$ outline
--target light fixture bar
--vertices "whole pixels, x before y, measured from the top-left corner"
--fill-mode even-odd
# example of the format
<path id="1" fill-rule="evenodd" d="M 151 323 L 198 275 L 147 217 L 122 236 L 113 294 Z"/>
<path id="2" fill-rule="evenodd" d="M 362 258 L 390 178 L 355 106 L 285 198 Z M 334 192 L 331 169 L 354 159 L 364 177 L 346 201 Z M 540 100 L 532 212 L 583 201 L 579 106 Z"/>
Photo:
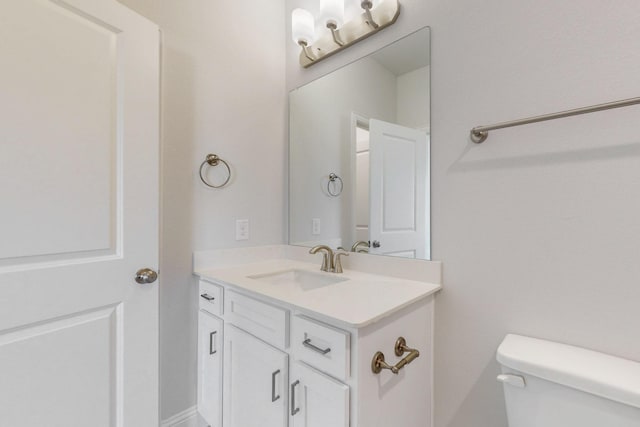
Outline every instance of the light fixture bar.
<path id="1" fill-rule="evenodd" d="M 395 23 L 400 13 L 400 5 L 398 0 L 382 0 L 379 5 L 372 9 L 364 8 L 364 12 L 334 31 L 339 32 L 339 41 L 343 43 L 340 45 L 334 37 L 336 34 L 332 31 L 326 33 L 312 45 L 307 47 L 301 51 L 299 60 L 302 67 L 306 68 L 362 40 Z"/>

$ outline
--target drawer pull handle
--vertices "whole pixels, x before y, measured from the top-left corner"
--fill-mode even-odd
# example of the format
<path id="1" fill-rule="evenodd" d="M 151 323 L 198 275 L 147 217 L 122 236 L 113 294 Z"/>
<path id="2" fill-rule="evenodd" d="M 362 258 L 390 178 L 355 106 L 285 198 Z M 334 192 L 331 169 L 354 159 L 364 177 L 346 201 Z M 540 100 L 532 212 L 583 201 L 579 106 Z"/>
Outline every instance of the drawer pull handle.
<path id="1" fill-rule="evenodd" d="M 298 380 L 291 384 L 291 415 L 293 416 L 297 414 L 300 410 L 300 408 L 296 408 L 295 391 L 296 386 L 300 384 L 300 380 Z"/>
<path id="2" fill-rule="evenodd" d="M 308 338 L 303 341 L 303 345 L 306 347 L 311 349 L 319 353 L 324 355 L 330 352 L 331 348 L 322 349 L 312 344 L 310 338 Z"/>
<path id="3" fill-rule="evenodd" d="M 210 341 L 209 345 L 210 355 L 217 353 L 217 348 L 215 351 L 214 348 L 214 335 L 218 334 L 217 333 L 217 331 L 214 331 L 210 333 Z"/>
<path id="4" fill-rule="evenodd" d="M 281 371 L 278 369 L 272 373 L 272 387 L 271 391 L 272 397 L 272 402 L 276 402 L 282 396 L 278 395 L 280 394 L 276 395 L 276 377 Z"/>
<path id="5" fill-rule="evenodd" d="M 215 300 L 215 297 L 211 296 L 206 293 L 200 295 L 201 297 L 210 302 L 211 301 Z"/>

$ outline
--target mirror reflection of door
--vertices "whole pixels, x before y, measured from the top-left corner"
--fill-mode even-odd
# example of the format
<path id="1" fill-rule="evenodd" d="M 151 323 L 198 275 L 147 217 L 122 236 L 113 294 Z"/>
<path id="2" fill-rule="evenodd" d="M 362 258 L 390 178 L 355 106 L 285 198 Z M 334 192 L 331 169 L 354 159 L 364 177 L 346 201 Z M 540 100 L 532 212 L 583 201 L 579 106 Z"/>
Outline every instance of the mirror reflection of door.
<path id="1" fill-rule="evenodd" d="M 429 236 L 428 133 L 423 129 L 415 129 L 378 120 L 368 120 L 362 116 L 353 113 L 352 120 L 354 140 L 352 154 L 354 158 L 355 174 L 353 206 L 354 215 L 352 239 L 355 243 L 362 242 L 353 250 L 374 254 L 423 259 L 429 257 Z"/>
<path id="2" fill-rule="evenodd" d="M 378 120 L 371 120 L 369 136 L 369 188 L 369 227 L 370 253 L 422 259 L 428 256 L 428 220 L 427 201 L 428 194 L 427 181 L 428 147 L 427 134 L 422 131 Z"/>

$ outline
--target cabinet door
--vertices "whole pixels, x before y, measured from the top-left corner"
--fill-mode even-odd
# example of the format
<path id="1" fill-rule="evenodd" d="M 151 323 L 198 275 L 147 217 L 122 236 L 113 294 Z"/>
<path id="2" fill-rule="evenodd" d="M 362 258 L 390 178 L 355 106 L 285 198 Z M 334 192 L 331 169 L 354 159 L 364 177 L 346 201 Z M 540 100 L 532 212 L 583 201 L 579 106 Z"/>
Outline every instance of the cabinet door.
<path id="1" fill-rule="evenodd" d="M 198 380 L 197 407 L 200 414 L 211 427 L 222 427 L 222 345 L 223 321 L 201 310 L 199 314 L 198 329 Z"/>
<path id="2" fill-rule="evenodd" d="M 291 418 L 290 427 L 349 427 L 349 387 L 299 362 L 292 364 L 291 373 L 291 397 L 290 408 Z"/>
<path id="3" fill-rule="evenodd" d="M 288 379 L 288 355 L 245 332 L 228 324 L 225 329 L 224 350 L 224 427 L 287 427 Z"/>

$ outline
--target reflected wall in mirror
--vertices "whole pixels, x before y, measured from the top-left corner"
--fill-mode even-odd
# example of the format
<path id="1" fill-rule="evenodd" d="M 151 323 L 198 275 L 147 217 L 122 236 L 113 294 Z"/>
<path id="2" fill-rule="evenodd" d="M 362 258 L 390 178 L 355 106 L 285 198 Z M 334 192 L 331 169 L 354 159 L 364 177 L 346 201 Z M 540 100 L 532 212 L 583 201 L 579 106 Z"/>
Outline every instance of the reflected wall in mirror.
<path id="1" fill-rule="evenodd" d="M 424 28 L 290 93 L 290 155 L 289 242 L 293 245 L 311 246 L 325 244 L 351 251 L 413 258 L 430 259 L 430 186 L 429 182 L 430 136 L 430 28 Z"/>

